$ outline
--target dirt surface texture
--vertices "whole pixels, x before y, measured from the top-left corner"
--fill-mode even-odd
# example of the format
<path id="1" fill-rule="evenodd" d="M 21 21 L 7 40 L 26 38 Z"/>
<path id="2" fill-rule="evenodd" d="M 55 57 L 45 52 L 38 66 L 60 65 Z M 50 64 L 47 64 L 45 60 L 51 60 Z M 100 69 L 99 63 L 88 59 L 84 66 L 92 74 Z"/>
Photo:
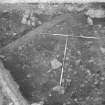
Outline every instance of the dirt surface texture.
<path id="1" fill-rule="evenodd" d="M 104 23 L 105 18 L 104 5 L 103 4 L 99 9 L 96 3 L 93 9 L 89 3 L 87 9 L 87 5 L 83 6 L 80 10 L 77 11 L 76 5 L 72 6 L 76 8 L 70 9 L 72 8 L 67 9 L 67 4 L 65 10 L 63 6 L 59 6 L 58 9 L 56 5 L 57 11 L 55 15 L 55 10 L 50 14 L 48 18 L 43 20 L 40 17 L 36 16 L 38 18 L 34 21 L 34 15 L 25 12 L 22 18 L 21 25 L 26 28 L 27 26 L 29 30 L 23 36 L 23 34 L 13 40 L 13 39 L 7 44 L 1 46 L 0 53 L 0 57 L 3 63 L 5 68 L 9 71 L 13 78 L 16 83 L 18 84 L 20 93 L 30 104 L 35 105 L 105 105 L 105 25 L 105 21 Z M 27 18 L 26 14 L 30 14 L 28 15 L 29 21 Z M 48 15 L 45 11 L 44 13 Z M 51 12 L 49 8 L 50 13 Z M 5 40 L 2 41 L 5 42 Z"/>

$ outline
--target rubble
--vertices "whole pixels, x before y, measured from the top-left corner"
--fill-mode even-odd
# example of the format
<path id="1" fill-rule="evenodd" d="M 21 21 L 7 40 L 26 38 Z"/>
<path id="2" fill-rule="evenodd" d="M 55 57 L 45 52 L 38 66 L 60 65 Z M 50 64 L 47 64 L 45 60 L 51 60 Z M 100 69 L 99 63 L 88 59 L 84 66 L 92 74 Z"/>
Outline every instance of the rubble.
<path id="1" fill-rule="evenodd" d="M 36 27 L 38 24 L 39 19 L 37 17 L 33 16 L 32 12 L 31 14 L 26 12 L 23 16 L 22 20 L 21 21 L 22 24 L 27 24 L 25 25 Z"/>
<path id="2" fill-rule="evenodd" d="M 104 18 L 105 16 L 105 10 L 101 9 L 102 8 L 98 9 L 90 8 L 86 13 L 86 15 L 90 16 L 92 18 Z"/>

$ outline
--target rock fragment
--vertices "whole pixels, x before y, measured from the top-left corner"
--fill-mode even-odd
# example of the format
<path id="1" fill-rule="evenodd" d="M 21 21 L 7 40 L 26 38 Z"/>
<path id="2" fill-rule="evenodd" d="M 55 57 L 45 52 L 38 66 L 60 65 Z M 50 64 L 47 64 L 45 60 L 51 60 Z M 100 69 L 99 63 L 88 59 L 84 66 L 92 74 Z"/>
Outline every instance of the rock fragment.
<path id="1" fill-rule="evenodd" d="M 56 59 L 52 59 L 54 60 L 51 60 L 51 68 L 53 69 L 57 69 L 61 67 L 62 65 L 63 64 Z"/>
<path id="2" fill-rule="evenodd" d="M 93 8 L 89 9 L 86 13 L 86 15 L 90 16 L 92 18 L 104 18 L 105 16 L 105 11 L 102 9 L 91 9 Z"/>
<path id="3" fill-rule="evenodd" d="M 93 25 L 93 21 L 89 16 L 87 19 L 87 23 L 90 25 Z"/>
<path id="4" fill-rule="evenodd" d="M 100 48 L 101 51 L 104 55 L 105 53 L 105 48 L 101 47 Z"/>
<path id="5" fill-rule="evenodd" d="M 58 85 L 54 87 L 53 90 L 54 91 L 58 92 L 60 94 L 64 94 L 65 92 L 64 87 L 63 87 L 59 85 Z"/>
<path id="6" fill-rule="evenodd" d="M 30 105 L 43 105 L 44 103 L 45 102 L 41 101 L 38 103 L 33 103 Z"/>

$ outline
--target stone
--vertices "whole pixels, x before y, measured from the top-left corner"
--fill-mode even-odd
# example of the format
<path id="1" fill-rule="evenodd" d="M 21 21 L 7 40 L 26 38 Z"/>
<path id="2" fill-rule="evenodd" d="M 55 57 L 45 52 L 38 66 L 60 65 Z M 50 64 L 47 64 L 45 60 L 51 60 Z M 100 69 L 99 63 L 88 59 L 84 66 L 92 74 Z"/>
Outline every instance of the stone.
<path id="1" fill-rule="evenodd" d="M 93 21 L 89 16 L 87 19 L 87 23 L 90 25 L 93 25 Z"/>
<path id="2" fill-rule="evenodd" d="M 63 64 L 56 59 L 52 59 L 54 60 L 51 60 L 51 68 L 53 69 L 57 69 L 61 67 L 62 65 Z"/>
<path id="3" fill-rule="evenodd" d="M 54 91 L 58 92 L 60 94 L 64 94 L 65 92 L 64 87 L 63 87 L 59 85 L 58 85 L 54 87 L 53 90 Z"/>
<path id="4" fill-rule="evenodd" d="M 21 22 L 22 24 L 26 24 L 27 22 L 26 18 L 23 17 L 22 21 Z"/>
<path id="5" fill-rule="evenodd" d="M 30 105 L 43 105 L 44 103 L 45 102 L 41 101 L 38 103 L 33 103 Z"/>
<path id="6" fill-rule="evenodd" d="M 101 51 L 104 55 L 105 53 L 105 48 L 101 47 L 100 48 Z"/>
<path id="7" fill-rule="evenodd" d="M 91 9 L 93 8 L 89 9 L 86 13 L 86 15 L 88 15 L 93 18 L 104 18 L 105 17 L 105 13 L 103 9 Z"/>

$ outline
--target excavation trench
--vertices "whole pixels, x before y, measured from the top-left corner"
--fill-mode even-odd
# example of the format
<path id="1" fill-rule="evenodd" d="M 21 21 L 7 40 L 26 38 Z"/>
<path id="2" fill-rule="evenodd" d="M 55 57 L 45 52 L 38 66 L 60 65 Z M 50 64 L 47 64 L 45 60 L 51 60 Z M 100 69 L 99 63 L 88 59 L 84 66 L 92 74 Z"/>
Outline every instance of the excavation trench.
<path id="1" fill-rule="evenodd" d="M 55 55 L 53 54 L 55 53 L 59 53 L 63 54 L 62 51 L 64 48 L 65 38 L 63 37 L 60 38 L 56 36 L 51 36 L 51 34 L 47 35 L 40 35 L 39 33 L 47 32 L 47 31 L 51 29 L 58 24 L 61 23 L 68 18 L 73 17 L 69 14 L 65 14 L 65 15 L 58 16 L 54 18 L 55 19 L 51 21 L 43 24 L 43 25 L 30 32 L 24 36 L 9 44 L 1 49 L 0 52 L 1 55 L 5 56 L 5 58 L 3 58 L 3 63 L 6 69 L 8 69 L 12 76 L 19 86 L 20 91 L 25 98 L 31 103 L 36 102 L 38 102 L 42 100 L 48 96 L 48 91 L 49 91 L 51 87 L 55 86 L 57 83 L 58 82 L 54 79 L 51 79 L 50 81 L 51 76 L 47 74 L 47 72 L 50 68 L 51 65 L 50 64 L 51 59 L 53 59 Z M 59 74 L 56 78 L 58 81 L 59 83 Z M 61 51 L 61 53 L 57 48 L 58 46 Z M 60 74 L 60 71 L 57 72 Z M 61 47 L 60 45 L 61 43 Z"/>
<path id="2" fill-rule="evenodd" d="M 63 105 L 67 100 L 71 100 L 71 104 L 75 105 L 73 104 L 79 105 L 73 100 L 77 99 L 80 100 L 85 100 L 87 96 L 92 96 L 93 94 L 94 88 L 93 83 L 94 85 L 95 78 L 88 75 L 87 71 L 90 70 L 90 72 L 94 74 L 100 73 L 104 70 L 103 69 L 102 65 L 95 64 L 91 61 L 95 59 L 97 62 L 102 61 L 104 62 L 103 56 L 99 56 L 101 55 L 101 53 L 99 49 L 100 46 L 96 39 L 92 38 L 97 36 L 94 36 L 93 28 L 92 27 L 87 25 L 85 21 L 85 16 L 83 19 L 83 15 L 73 16 L 69 14 L 65 14 L 60 16 L 55 17 L 52 21 L 45 23 L 34 30 L 30 32 L 24 36 L 9 44 L 0 50 L 0 54 L 4 56 L 3 60 L 2 61 L 6 69 L 8 69 L 12 76 L 19 86 L 20 91 L 24 98 L 28 100 L 29 103 L 39 102 L 41 101 L 45 101 L 45 105 Z M 51 64 L 52 60 L 55 60 L 61 64 L 63 63 L 64 52 L 65 48 L 65 44 L 67 36 L 64 36 L 65 35 L 71 35 L 68 38 L 66 59 L 64 65 L 64 73 L 63 77 L 65 78 L 63 85 L 65 89 L 65 93 L 63 94 L 58 94 L 58 92 L 54 91 L 52 89 L 58 85 L 60 81 L 61 71 L 61 66 L 53 70 L 51 67 Z M 85 36 L 86 37 L 71 37 L 72 35 L 76 36 L 80 36 L 81 34 Z M 85 80 L 88 80 L 86 79 L 91 79 L 93 80 L 85 84 Z M 63 34 L 63 36 L 62 35 L 52 35 L 55 34 Z M 84 83 L 84 87 L 80 86 Z M 93 37 L 91 38 L 86 38 L 88 37 Z M 51 70 L 51 72 L 47 71 Z"/>

